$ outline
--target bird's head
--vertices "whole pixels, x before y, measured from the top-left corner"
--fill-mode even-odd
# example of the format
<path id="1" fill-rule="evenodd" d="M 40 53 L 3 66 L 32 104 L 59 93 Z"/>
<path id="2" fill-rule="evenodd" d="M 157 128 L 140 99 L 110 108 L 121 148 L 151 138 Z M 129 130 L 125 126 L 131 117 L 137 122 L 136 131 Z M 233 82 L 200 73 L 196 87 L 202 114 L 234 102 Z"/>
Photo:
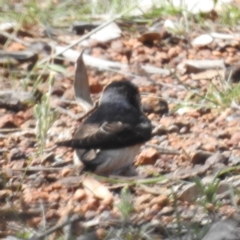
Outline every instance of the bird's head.
<path id="1" fill-rule="evenodd" d="M 106 86 L 100 99 L 100 105 L 103 103 L 111 101 L 113 102 L 120 101 L 123 103 L 126 102 L 136 108 L 140 110 L 141 108 L 141 104 L 140 95 L 137 87 L 132 83 L 126 80 L 121 80 L 123 81 L 119 81 L 113 82 L 110 84 Z"/>

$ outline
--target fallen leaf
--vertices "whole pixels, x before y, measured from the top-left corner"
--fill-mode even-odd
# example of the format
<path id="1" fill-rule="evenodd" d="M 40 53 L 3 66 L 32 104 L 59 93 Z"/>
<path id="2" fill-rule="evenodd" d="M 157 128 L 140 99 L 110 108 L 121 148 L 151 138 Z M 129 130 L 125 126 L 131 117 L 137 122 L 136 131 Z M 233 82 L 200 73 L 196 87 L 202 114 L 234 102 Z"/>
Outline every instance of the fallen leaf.
<path id="1" fill-rule="evenodd" d="M 84 176 L 83 181 L 83 183 L 82 183 L 85 189 L 87 189 L 92 192 L 94 196 L 100 199 L 106 200 L 112 203 L 113 197 L 112 193 L 108 190 L 108 188 L 98 181 L 92 177 L 90 176 Z"/>
<path id="2" fill-rule="evenodd" d="M 85 111 L 86 112 L 90 110 L 93 106 L 93 103 L 91 98 L 90 95 L 89 83 L 87 71 L 83 60 L 83 51 L 78 58 L 76 62 L 75 78 L 74 83 L 74 87 L 75 97 L 78 103 Z"/>

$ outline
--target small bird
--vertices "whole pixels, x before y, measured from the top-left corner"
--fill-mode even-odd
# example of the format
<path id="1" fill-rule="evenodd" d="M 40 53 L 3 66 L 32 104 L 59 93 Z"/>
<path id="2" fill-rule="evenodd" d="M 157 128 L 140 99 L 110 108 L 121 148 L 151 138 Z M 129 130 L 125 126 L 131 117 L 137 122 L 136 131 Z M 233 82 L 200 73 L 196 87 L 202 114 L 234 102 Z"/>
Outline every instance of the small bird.
<path id="1" fill-rule="evenodd" d="M 137 86 L 126 80 L 114 82 L 106 86 L 100 98 L 98 107 L 80 126 L 74 135 L 73 139 L 59 142 L 56 142 L 58 146 L 70 147 L 75 149 L 78 156 L 85 166 L 84 170 L 93 172 L 99 175 L 108 176 L 112 174 L 117 175 L 135 175 L 136 172 L 133 173 L 133 161 L 140 149 L 141 144 L 147 141 L 151 138 L 152 127 L 150 122 L 141 109 L 140 95 Z"/>

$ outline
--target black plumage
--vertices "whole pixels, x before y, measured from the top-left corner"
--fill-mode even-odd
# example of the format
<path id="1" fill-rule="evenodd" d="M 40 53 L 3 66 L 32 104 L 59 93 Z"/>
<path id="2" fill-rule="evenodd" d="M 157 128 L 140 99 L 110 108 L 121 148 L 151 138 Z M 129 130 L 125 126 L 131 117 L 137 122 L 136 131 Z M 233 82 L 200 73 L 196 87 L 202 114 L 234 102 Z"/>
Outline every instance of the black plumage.
<path id="1" fill-rule="evenodd" d="M 108 153 L 109 160 L 105 160 L 111 162 L 109 155 L 110 151 L 112 157 L 112 150 L 116 149 L 118 157 L 127 158 L 127 152 L 121 154 L 120 150 L 124 148 L 124 151 L 133 146 L 135 150 L 138 145 L 145 142 L 151 138 L 152 125 L 146 116 L 143 113 L 141 109 L 140 96 L 137 87 L 128 81 L 118 81 L 110 84 L 105 88 L 99 102 L 99 106 L 80 126 L 74 135 L 73 139 L 68 140 L 56 143 L 59 146 L 64 146 L 73 148 L 78 150 L 79 155 L 86 166 L 93 166 L 95 170 L 104 160 L 101 152 L 101 158 L 98 158 L 100 149 L 104 152 Z M 114 170 L 118 169 L 117 165 L 121 165 L 116 163 L 116 169 L 113 167 Z M 128 165 L 130 160 L 126 161 Z M 91 157 L 89 157 L 89 153 L 91 153 Z M 122 161 L 119 158 L 118 161 Z"/>

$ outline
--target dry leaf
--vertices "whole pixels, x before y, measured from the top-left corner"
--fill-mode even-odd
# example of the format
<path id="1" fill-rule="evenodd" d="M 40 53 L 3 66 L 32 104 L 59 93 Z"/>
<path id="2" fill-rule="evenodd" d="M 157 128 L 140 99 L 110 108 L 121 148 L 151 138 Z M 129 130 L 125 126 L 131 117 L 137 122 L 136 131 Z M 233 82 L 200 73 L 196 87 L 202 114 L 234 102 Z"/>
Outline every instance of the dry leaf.
<path id="1" fill-rule="evenodd" d="M 87 72 L 85 65 L 83 61 L 83 50 L 76 62 L 76 66 L 75 77 L 74 86 L 75 96 L 76 100 L 81 107 L 85 110 L 85 112 L 89 111 L 93 106 L 93 104 L 92 100 L 90 96 L 89 82 Z"/>
<path id="2" fill-rule="evenodd" d="M 85 176 L 83 180 L 83 186 L 94 194 L 94 196 L 100 199 L 108 200 L 110 203 L 113 199 L 113 196 L 111 192 L 109 191 L 107 187 L 106 187 L 101 183 L 92 177 L 90 176 Z"/>

